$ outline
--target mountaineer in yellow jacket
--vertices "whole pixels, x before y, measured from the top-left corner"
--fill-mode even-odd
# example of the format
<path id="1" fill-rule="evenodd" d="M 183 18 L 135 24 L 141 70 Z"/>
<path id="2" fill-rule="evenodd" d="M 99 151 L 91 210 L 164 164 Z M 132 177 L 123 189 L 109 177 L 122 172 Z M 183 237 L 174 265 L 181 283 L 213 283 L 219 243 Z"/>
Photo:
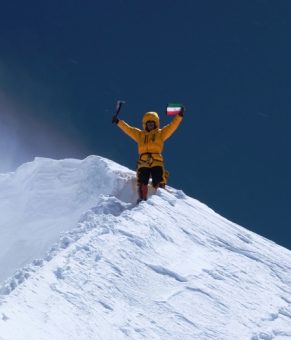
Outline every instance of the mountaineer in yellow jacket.
<path id="1" fill-rule="evenodd" d="M 124 120 L 119 120 L 115 115 L 112 120 L 123 131 L 135 141 L 138 145 L 139 159 L 137 163 L 137 177 L 139 201 L 146 200 L 148 191 L 148 183 L 151 176 L 152 180 L 152 184 L 154 188 L 159 188 L 157 187 L 165 188 L 167 180 L 167 172 L 164 167 L 162 152 L 165 141 L 171 136 L 181 123 L 184 113 L 184 109 L 183 107 L 180 113 L 176 116 L 171 123 L 160 129 L 160 120 L 158 114 L 155 112 L 146 112 L 142 120 L 143 126 L 143 130 L 128 125 Z"/>

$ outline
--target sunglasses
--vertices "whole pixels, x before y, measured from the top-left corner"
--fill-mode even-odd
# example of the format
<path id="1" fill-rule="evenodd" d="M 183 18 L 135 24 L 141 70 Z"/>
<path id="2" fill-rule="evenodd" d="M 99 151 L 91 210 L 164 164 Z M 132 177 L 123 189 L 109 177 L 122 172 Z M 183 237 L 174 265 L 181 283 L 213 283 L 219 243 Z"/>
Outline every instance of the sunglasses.
<path id="1" fill-rule="evenodd" d="M 146 125 L 155 125 L 155 122 L 153 121 L 148 121 L 147 120 Z"/>

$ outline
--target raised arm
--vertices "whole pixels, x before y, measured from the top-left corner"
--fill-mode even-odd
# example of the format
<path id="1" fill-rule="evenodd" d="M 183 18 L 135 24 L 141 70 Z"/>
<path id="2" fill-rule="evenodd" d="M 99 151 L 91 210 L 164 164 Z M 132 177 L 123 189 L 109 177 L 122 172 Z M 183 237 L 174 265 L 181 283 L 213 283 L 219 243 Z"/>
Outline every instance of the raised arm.
<path id="1" fill-rule="evenodd" d="M 130 137 L 137 142 L 138 142 L 138 137 L 141 132 L 141 130 L 137 128 L 131 126 L 124 121 L 122 120 L 118 120 L 118 122 L 116 123 L 119 128 Z"/>
<path id="2" fill-rule="evenodd" d="M 175 131 L 178 127 L 183 119 L 181 115 L 177 115 L 172 121 L 171 123 L 167 125 L 162 128 L 162 138 L 164 141 L 168 139 Z"/>

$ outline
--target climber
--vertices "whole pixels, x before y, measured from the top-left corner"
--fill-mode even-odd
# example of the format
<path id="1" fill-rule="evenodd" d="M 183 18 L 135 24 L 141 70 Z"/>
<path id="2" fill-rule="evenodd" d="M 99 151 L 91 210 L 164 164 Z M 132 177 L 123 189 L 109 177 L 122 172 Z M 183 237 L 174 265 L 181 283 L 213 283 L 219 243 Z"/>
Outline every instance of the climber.
<path id="1" fill-rule="evenodd" d="M 167 182 L 168 172 L 165 170 L 162 153 L 164 142 L 170 137 L 180 124 L 184 115 L 184 108 L 182 105 L 181 109 L 170 124 L 169 124 L 160 129 L 160 120 L 158 114 L 155 112 L 149 112 L 145 113 L 142 121 L 143 125 L 143 130 L 130 126 L 123 120 L 119 120 L 116 115 L 112 117 L 112 122 L 117 124 L 118 127 L 135 141 L 138 145 L 139 158 L 137 162 L 137 173 L 138 195 L 139 196 L 138 201 L 147 200 L 149 178 L 152 178 L 152 186 L 155 188 L 164 188 Z"/>

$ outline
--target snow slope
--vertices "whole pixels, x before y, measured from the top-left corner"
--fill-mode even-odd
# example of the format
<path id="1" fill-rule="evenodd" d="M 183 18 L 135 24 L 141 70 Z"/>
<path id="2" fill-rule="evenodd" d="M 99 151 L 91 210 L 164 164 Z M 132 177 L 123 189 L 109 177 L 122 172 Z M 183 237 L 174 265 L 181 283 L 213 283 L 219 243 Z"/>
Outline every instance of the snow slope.
<path id="1" fill-rule="evenodd" d="M 291 252 L 227 220 L 196 200 L 175 189 L 170 192 L 160 189 L 145 202 L 135 206 L 134 179 L 133 172 L 111 161 L 91 155 L 83 161 L 38 159 L 21 167 L 14 173 L 2 175 L 0 179 L 0 210 L 1 214 L 0 273 L 2 284 L 0 302 L 0 339 L 4 340 L 151 339 L 284 339 L 291 339 Z"/>
<path id="2" fill-rule="evenodd" d="M 55 242 L 59 240 L 60 232 L 67 231 L 77 224 L 81 215 L 95 204 L 100 194 L 114 194 L 119 191 L 123 181 L 132 176 L 128 170 L 115 164 L 114 171 L 119 174 L 114 176 L 106 160 L 96 157 L 89 157 L 83 161 L 71 159 L 57 161 L 49 159 L 39 158 L 18 168 L 16 173 L 0 174 L 0 232 L 1 236 L 0 243 L 0 282 L 14 273 L 16 269 L 21 267 L 46 254 Z"/>

